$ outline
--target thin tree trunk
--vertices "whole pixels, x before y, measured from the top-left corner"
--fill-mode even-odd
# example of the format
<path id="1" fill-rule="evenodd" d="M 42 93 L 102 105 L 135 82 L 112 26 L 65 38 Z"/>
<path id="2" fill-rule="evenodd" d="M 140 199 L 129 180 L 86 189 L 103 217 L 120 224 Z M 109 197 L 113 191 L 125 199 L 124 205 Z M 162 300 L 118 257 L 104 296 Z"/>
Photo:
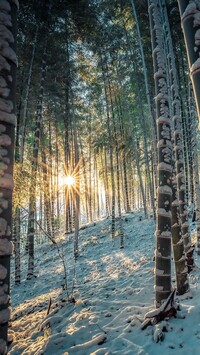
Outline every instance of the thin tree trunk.
<path id="1" fill-rule="evenodd" d="M 44 50 L 42 61 L 42 69 L 40 85 L 38 101 L 37 102 L 37 108 L 35 120 L 34 144 L 33 149 L 33 153 L 32 168 L 31 175 L 32 177 L 30 189 L 29 208 L 28 227 L 28 244 L 29 248 L 28 267 L 27 279 L 31 279 L 34 274 L 34 236 L 35 232 L 34 225 L 35 214 L 36 202 L 36 183 L 38 164 L 39 145 L 40 141 L 40 130 L 42 118 L 43 101 L 44 91 L 44 85 L 46 74 L 46 44 Z"/>
<path id="2" fill-rule="evenodd" d="M 31 81 L 32 75 L 33 66 L 35 55 L 35 50 L 36 50 L 38 34 L 39 26 L 37 26 L 36 29 L 35 36 L 33 44 L 31 60 L 29 69 L 28 78 L 26 89 L 25 97 L 24 101 L 24 105 L 22 121 L 20 134 L 22 138 L 21 142 L 20 153 L 20 161 L 23 162 L 24 151 L 25 135 L 26 125 L 27 111 L 28 107 L 28 103 L 30 88 Z"/>
<path id="3" fill-rule="evenodd" d="M 103 66 L 103 60 L 101 57 L 102 63 L 102 72 L 104 85 L 104 89 L 106 108 L 106 118 L 107 116 L 106 122 L 108 134 L 109 146 L 110 162 L 111 182 L 112 197 L 111 212 L 111 219 L 112 217 L 111 226 L 111 233 L 113 239 L 115 235 L 115 186 L 114 175 L 113 156 L 113 142 L 111 133 L 110 118 L 109 108 L 108 101 L 108 97 L 107 93 L 106 82 L 105 72 Z"/>

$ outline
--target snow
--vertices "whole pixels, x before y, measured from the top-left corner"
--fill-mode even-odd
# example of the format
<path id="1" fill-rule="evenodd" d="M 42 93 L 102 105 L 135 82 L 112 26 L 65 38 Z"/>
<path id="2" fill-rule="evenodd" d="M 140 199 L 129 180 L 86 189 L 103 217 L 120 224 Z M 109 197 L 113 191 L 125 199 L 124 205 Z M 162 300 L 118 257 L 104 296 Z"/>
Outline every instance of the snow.
<path id="1" fill-rule="evenodd" d="M 9 355 L 25 354 L 34 355 L 42 354 L 47 355 L 96 355 L 117 354 L 121 355 L 158 354 L 169 355 L 172 351 L 178 355 L 187 354 L 192 350 L 192 354 L 199 354 L 199 343 L 200 339 L 199 320 L 200 308 L 199 299 L 200 293 L 199 282 L 200 270 L 196 260 L 196 270 L 190 273 L 190 286 L 191 292 L 177 298 L 181 305 L 180 318 L 172 318 L 157 325 L 149 326 L 143 332 L 140 328 L 146 313 L 154 310 L 154 263 L 153 259 L 155 243 L 154 231 L 155 225 L 153 220 L 145 220 L 142 210 L 122 216 L 125 237 L 125 248 L 120 250 L 120 237 L 109 238 L 110 218 L 89 225 L 84 230 L 80 230 L 80 255 L 75 264 L 72 256 L 73 248 L 73 234 L 61 238 L 57 241 L 64 252 L 68 278 L 68 293 L 71 293 L 75 265 L 75 289 L 73 293 L 76 303 L 68 303 L 67 298 L 67 291 L 62 288 L 64 277 L 62 261 L 58 258 L 56 246 L 47 242 L 37 245 L 35 251 L 36 278 L 26 282 L 27 260 L 26 252 L 22 252 L 22 284 L 14 285 L 14 272 L 11 279 L 12 319 L 13 342 L 9 349 Z M 158 338 L 164 328 L 167 329 L 163 342 Z M 51 297 L 50 313 L 46 314 Z M 14 271 L 14 260 L 12 260 L 12 267 Z M 143 219 L 139 221 L 141 215 Z"/>

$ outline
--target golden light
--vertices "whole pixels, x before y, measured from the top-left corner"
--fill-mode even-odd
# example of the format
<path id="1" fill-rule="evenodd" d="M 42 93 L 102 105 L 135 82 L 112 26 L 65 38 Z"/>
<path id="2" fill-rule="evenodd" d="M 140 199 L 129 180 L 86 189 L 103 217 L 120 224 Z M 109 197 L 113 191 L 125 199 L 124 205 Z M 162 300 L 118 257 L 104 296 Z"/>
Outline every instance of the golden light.
<path id="1" fill-rule="evenodd" d="M 73 176 L 69 175 L 68 174 L 65 178 L 64 176 L 64 184 L 68 186 L 68 188 L 71 188 L 74 184 L 75 186 L 75 180 Z"/>

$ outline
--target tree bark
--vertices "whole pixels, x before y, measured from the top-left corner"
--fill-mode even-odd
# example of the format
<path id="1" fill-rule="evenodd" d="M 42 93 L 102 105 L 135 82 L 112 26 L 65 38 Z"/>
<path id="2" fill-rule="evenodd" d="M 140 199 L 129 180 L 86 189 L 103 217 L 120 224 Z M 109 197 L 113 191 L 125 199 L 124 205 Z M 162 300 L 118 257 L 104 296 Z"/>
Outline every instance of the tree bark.
<path id="1" fill-rule="evenodd" d="M 0 214 L 0 274 L 1 288 L 3 291 L 3 297 L 0 306 L 0 354 L 7 354 L 7 343 L 8 323 L 10 319 L 11 310 L 10 305 L 10 256 L 13 251 L 12 238 L 11 234 L 12 228 L 12 204 L 13 182 L 13 173 L 14 147 L 15 137 L 14 139 L 16 121 L 15 110 L 16 75 L 16 67 L 17 63 L 16 52 L 16 39 L 17 27 L 16 23 L 17 13 L 17 9 L 16 2 L 11 0 L 0 1 L 0 11 L 3 11 L 4 16 L 2 16 L 0 20 L 1 30 L 1 46 L 0 50 L 1 60 L 1 75 L 0 77 L 2 85 L 0 95 L 0 161 L 1 165 L 0 174 L 0 192 L 1 196 L 0 207 L 1 205 Z"/>
<path id="2" fill-rule="evenodd" d="M 181 22 L 186 46 L 191 79 L 193 85 L 193 89 L 197 108 L 199 120 L 200 122 L 200 19 L 199 21 L 200 13 L 200 3 L 194 1 L 184 0 L 178 0 L 179 9 L 181 18 Z"/>
<path id="3" fill-rule="evenodd" d="M 154 71 L 155 91 L 156 95 L 155 99 L 156 103 L 158 145 L 158 189 L 157 194 L 158 198 L 157 205 L 156 235 L 155 270 L 155 278 L 156 306 L 159 307 L 163 301 L 168 297 L 171 291 L 171 240 L 172 236 L 171 227 L 171 213 L 172 191 L 171 185 L 172 175 L 172 153 L 171 130 L 171 123 L 169 115 L 169 99 L 167 89 L 165 66 L 162 35 L 161 14 L 159 4 L 157 0 L 149 0 L 149 11 L 151 34 L 153 57 Z"/>

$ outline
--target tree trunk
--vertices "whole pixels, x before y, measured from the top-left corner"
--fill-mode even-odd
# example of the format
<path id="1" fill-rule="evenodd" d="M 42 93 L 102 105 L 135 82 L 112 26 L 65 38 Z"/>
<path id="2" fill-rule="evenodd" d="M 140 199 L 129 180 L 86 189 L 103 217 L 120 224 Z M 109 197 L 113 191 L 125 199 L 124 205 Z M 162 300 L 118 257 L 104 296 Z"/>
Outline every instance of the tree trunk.
<path id="1" fill-rule="evenodd" d="M 182 28 L 184 36 L 187 52 L 189 66 L 191 78 L 192 81 L 194 94 L 197 107 L 198 115 L 200 121 L 200 26 L 199 22 L 200 10 L 200 3 L 188 0 L 178 0 L 179 9 L 181 18 Z"/>
<path id="2" fill-rule="evenodd" d="M 0 306 L 0 350 L 1 354 L 7 354 L 7 341 L 8 323 L 10 319 L 11 310 L 10 305 L 10 256 L 13 250 L 13 246 L 11 241 L 12 221 L 12 203 L 13 181 L 14 141 L 15 143 L 14 135 L 16 122 L 15 109 L 16 75 L 16 67 L 17 63 L 16 52 L 16 34 L 17 30 L 16 23 L 17 11 L 16 2 L 9 0 L 0 3 L 0 10 L 3 10 L 3 16 L 0 21 L 1 27 L 2 44 L 0 49 L 1 61 L 1 83 L 3 83 L 0 94 L 0 131 L 1 135 L 0 140 L 0 153 L 1 172 L 0 187 L 1 199 L 0 222 L 0 273 L 1 289 L 4 290 Z"/>
<path id="3" fill-rule="evenodd" d="M 183 214 L 181 212 L 187 213 L 187 204 L 185 200 L 185 178 L 184 171 L 183 148 L 182 127 L 179 92 L 177 76 L 171 34 L 165 2 L 165 0 L 161 1 L 163 12 L 163 16 L 165 27 L 167 54 L 170 77 L 172 108 L 173 132 L 173 146 L 175 165 L 173 161 L 173 165 L 172 194 L 172 237 L 177 284 L 177 290 L 179 294 L 183 294 L 189 289 L 189 285 L 187 273 L 186 260 L 184 250 L 184 244 L 185 234 L 183 234 L 182 225 Z M 189 231 L 187 231 L 188 236 Z M 184 225 L 184 219 L 183 220 Z"/>
<path id="4" fill-rule="evenodd" d="M 28 243 L 29 249 L 28 268 L 27 279 L 31 279 L 34 274 L 34 236 L 35 232 L 34 225 L 35 216 L 36 200 L 36 182 L 37 178 L 38 160 L 39 149 L 40 137 L 40 132 L 42 117 L 43 102 L 44 90 L 44 85 L 46 74 L 46 45 L 45 45 L 43 54 L 42 63 L 42 69 L 40 85 L 38 101 L 37 102 L 37 107 L 35 121 L 34 143 L 33 148 L 32 173 L 31 174 L 32 178 L 31 182 L 30 191 L 29 207 L 28 228 Z"/>
<path id="5" fill-rule="evenodd" d="M 158 152 L 158 187 L 157 198 L 158 196 L 157 207 L 156 234 L 155 271 L 155 278 L 156 306 L 159 307 L 163 301 L 168 297 L 171 292 L 171 239 L 172 235 L 171 230 L 171 209 L 172 191 L 171 187 L 172 173 L 172 154 L 171 131 L 171 124 L 169 114 L 169 100 L 167 90 L 167 86 L 162 36 L 161 14 L 159 4 L 157 0 L 149 0 L 149 11 L 151 34 L 153 57 L 154 70 L 156 111 L 157 118 Z"/>

